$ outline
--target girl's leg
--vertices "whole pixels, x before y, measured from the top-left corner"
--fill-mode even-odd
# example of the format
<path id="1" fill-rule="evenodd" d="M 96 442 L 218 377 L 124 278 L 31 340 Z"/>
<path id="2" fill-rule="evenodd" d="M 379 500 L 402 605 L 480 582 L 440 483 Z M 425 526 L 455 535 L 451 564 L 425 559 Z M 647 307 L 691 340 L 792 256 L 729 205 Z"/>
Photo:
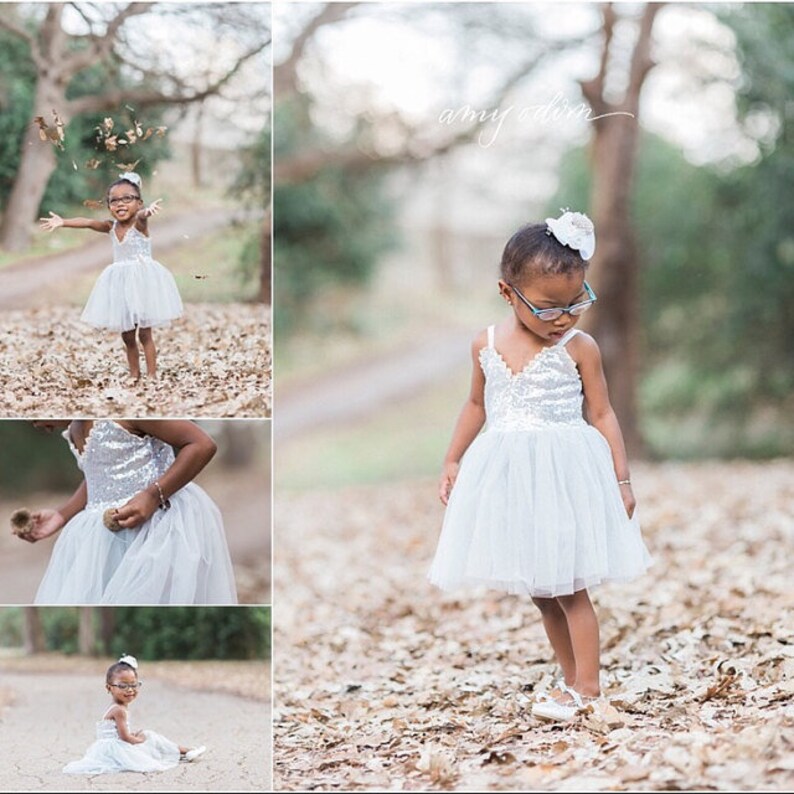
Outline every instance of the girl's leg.
<path id="1" fill-rule="evenodd" d="M 532 597 L 533 603 L 540 609 L 544 628 L 554 651 L 555 656 L 562 669 L 566 685 L 574 686 L 577 676 L 577 670 L 576 661 L 565 613 L 555 598 L 540 598 Z"/>
<path id="2" fill-rule="evenodd" d="M 138 332 L 143 349 L 146 362 L 148 376 L 153 378 L 156 374 L 156 349 L 153 340 L 152 328 L 140 328 Z"/>
<path id="3" fill-rule="evenodd" d="M 130 331 L 122 332 L 122 339 L 124 343 L 130 374 L 134 380 L 138 380 L 140 376 L 139 356 L 139 352 L 136 340 L 136 334 L 135 329 Z"/>
<path id="4" fill-rule="evenodd" d="M 575 661 L 576 679 L 574 687 L 579 694 L 594 697 L 600 695 L 600 648 L 599 629 L 597 617 L 586 590 L 581 590 L 571 595 L 559 596 L 557 600 L 564 612 Z"/>

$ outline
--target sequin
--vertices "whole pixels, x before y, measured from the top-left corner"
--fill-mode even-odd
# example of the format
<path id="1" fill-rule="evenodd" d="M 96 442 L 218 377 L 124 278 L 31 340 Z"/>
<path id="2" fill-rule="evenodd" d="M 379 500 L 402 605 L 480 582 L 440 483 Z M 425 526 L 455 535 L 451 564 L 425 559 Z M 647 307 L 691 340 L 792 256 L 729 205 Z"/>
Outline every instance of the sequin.
<path id="1" fill-rule="evenodd" d="M 586 426 L 582 413 L 583 396 L 581 379 L 575 363 L 564 345 L 558 344 L 542 349 L 519 373 L 512 373 L 502 357 L 494 347 L 485 347 L 480 350 L 479 359 L 486 379 L 485 390 L 485 404 L 488 426 L 486 430 L 505 431 L 520 431 L 553 426 Z"/>
<path id="2" fill-rule="evenodd" d="M 175 460 L 172 448 L 161 440 L 149 435 L 138 437 L 111 420 L 97 420 L 92 426 L 81 454 L 74 445 L 68 429 L 63 434 L 77 460 L 78 465 L 85 475 L 88 492 L 86 510 L 102 510 L 124 504 L 135 495 L 160 478 Z"/>

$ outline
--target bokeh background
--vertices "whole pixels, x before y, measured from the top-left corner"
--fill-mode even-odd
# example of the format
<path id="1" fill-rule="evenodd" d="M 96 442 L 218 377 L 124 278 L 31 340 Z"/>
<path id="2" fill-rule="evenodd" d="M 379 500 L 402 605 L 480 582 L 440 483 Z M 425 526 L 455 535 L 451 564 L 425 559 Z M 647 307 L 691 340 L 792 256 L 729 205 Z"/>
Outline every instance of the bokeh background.
<path id="1" fill-rule="evenodd" d="M 270 604 L 271 542 L 271 442 L 270 420 L 201 420 L 196 423 L 212 437 L 218 447 L 215 457 L 195 480 L 217 504 L 221 512 L 234 569 L 239 602 L 251 604 Z M 50 435 L 22 420 L 0 421 L 0 511 L 8 518 L 14 510 L 24 506 L 31 510 L 58 507 L 81 482 L 81 474 L 67 445 L 57 432 Z M 17 604 L 31 603 L 49 560 L 56 537 L 30 544 L 12 535 L 8 526 L 0 535 L 0 603 Z"/>
<path id="2" fill-rule="evenodd" d="M 274 7 L 274 203 L 277 384 L 275 442 L 275 771 L 277 788 L 500 790 L 731 790 L 751 779 L 764 788 L 790 787 L 790 661 L 782 651 L 794 614 L 787 570 L 794 524 L 793 315 L 788 309 L 794 295 L 794 208 L 790 188 L 794 163 L 794 8 L 791 4 L 453 3 L 293 3 Z M 559 674 L 531 600 L 484 589 L 441 594 L 425 581 L 444 515 L 436 493 L 439 469 L 470 380 L 470 342 L 477 332 L 506 315 L 496 287 L 502 246 L 521 223 L 558 215 L 561 207 L 586 211 L 595 222 L 598 246 L 587 275 L 600 300 L 579 324 L 600 342 L 612 401 L 628 444 L 640 522 L 656 564 L 638 581 L 592 589 L 601 627 L 602 691 L 620 711 L 614 725 L 583 717 L 560 732 L 529 715 L 532 701 Z"/>
<path id="3" fill-rule="evenodd" d="M 270 745 L 270 607 L 193 607 L 5 607 L 0 609 L 0 733 L 9 761 L 0 772 L 0 789 L 5 791 L 37 789 L 45 791 L 71 790 L 148 791 L 154 786 L 172 791 L 242 790 L 259 792 L 271 788 Z M 81 757 L 95 737 L 95 725 L 112 702 L 105 689 L 105 670 L 124 653 L 138 658 L 138 677 L 144 683 L 129 713 L 133 730 L 151 729 L 186 747 L 203 744 L 208 750 L 201 763 L 186 765 L 152 776 L 127 772 L 65 779 L 61 771 L 64 764 Z"/>
<path id="4" fill-rule="evenodd" d="M 468 339 L 504 314 L 495 286 L 502 247 L 517 226 L 569 207 L 590 213 L 601 245 L 587 275 L 601 299 L 587 319 L 604 352 L 613 399 L 633 453 L 655 458 L 768 457 L 790 454 L 794 446 L 791 397 L 794 368 L 790 303 L 794 294 L 791 102 L 794 14 L 790 4 L 688 4 L 617 6 L 605 16 L 598 4 L 566 4 L 560 13 L 543 4 L 401 4 L 333 3 L 276 9 L 275 89 L 277 106 L 275 153 L 277 312 L 281 431 L 279 475 L 283 488 L 435 473 L 466 386 Z M 313 411 L 309 392 L 348 379 L 350 394 L 335 414 L 327 404 Z M 362 374 L 389 360 L 397 367 L 388 385 Z M 592 120 L 596 115 L 623 111 L 635 115 Z"/>

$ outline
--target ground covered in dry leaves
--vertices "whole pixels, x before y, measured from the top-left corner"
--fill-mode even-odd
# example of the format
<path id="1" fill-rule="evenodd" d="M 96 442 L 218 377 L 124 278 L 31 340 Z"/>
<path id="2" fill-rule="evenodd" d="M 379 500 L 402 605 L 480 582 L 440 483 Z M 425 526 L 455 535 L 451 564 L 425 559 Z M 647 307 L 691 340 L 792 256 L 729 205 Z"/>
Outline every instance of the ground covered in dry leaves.
<path id="1" fill-rule="evenodd" d="M 279 497 L 276 520 L 275 786 L 288 790 L 423 789 L 480 790 L 784 790 L 794 785 L 794 592 L 791 586 L 792 540 L 794 536 L 794 462 L 724 463 L 636 465 L 633 471 L 645 537 L 657 563 L 645 577 L 628 585 L 607 585 L 591 591 L 602 623 L 602 686 L 615 710 L 582 716 L 566 727 L 538 722 L 529 713 L 534 692 L 547 686 L 556 670 L 535 608 L 528 599 L 481 590 L 453 595 L 439 593 L 424 581 L 443 513 L 432 481 Z"/>
<path id="2" fill-rule="evenodd" d="M 229 303 L 225 304 L 187 304 L 184 316 L 166 328 L 153 329 L 158 352 L 158 379 L 144 379 L 137 385 L 130 385 L 125 354 L 120 334 L 92 329 L 79 320 L 80 310 L 70 306 L 2 312 L 0 319 L 0 413 L 4 417 L 142 416 L 262 417 L 270 415 L 272 367 L 270 313 L 262 304 Z"/>

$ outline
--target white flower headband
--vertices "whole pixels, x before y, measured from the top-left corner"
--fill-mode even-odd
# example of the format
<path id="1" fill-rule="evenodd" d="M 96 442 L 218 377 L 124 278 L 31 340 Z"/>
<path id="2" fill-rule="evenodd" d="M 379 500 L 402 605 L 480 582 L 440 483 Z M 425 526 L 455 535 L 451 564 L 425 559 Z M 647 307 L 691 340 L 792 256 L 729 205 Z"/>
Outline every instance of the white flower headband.
<path id="1" fill-rule="evenodd" d="M 587 261 L 593 256 L 596 244 L 594 226 L 591 220 L 584 213 L 571 212 L 566 208 L 561 209 L 563 214 L 558 219 L 546 218 L 547 234 L 553 234 L 560 243 L 578 251 L 583 260 Z"/>
<path id="2" fill-rule="evenodd" d="M 137 671 L 138 667 L 137 659 L 133 656 L 125 654 L 118 659 L 118 663 L 122 663 L 126 664 L 132 668 Z"/>
<path id="3" fill-rule="evenodd" d="M 125 172 L 120 175 L 119 179 L 125 180 L 137 186 L 140 191 L 142 182 L 140 175 L 134 172 Z"/>

